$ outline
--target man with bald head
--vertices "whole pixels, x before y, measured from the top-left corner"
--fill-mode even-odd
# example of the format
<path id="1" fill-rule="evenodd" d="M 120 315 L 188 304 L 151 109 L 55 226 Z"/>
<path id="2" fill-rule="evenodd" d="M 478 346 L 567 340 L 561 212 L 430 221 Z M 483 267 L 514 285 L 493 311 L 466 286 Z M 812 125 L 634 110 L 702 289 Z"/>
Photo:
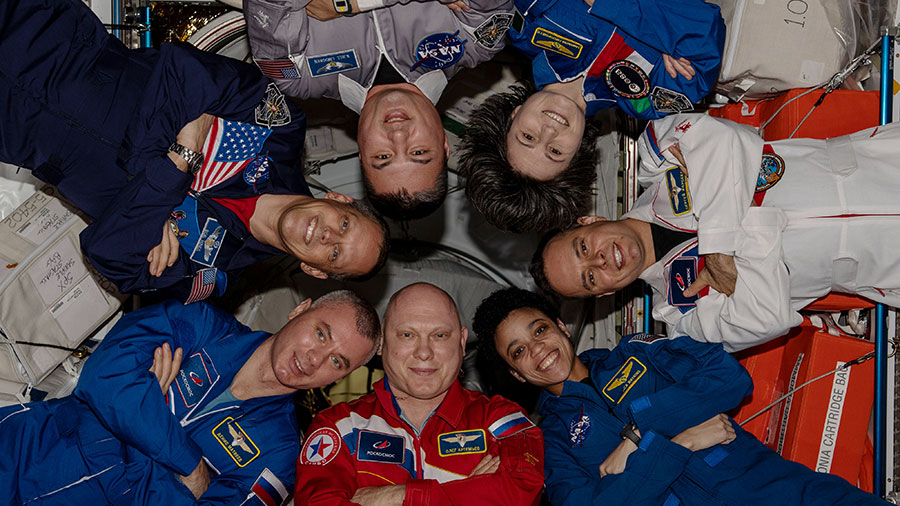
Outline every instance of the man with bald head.
<path id="1" fill-rule="evenodd" d="M 499 396 L 491 397 L 464 389 L 458 379 L 469 331 L 461 323 L 455 303 L 445 291 L 427 283 L 415 283 L 393 294 L 384 315 L 384 339 L 381 351 L 386 377 L 375 385 L 374 392 L 350 403 L 341 403 L 319 414 L 314 420 L 298 460 L 296 498 L 308 505 L 343 505 L 460 504 L 509 505 L 537 504 L 543 481 L 543 438 L 519 406 Z"/>

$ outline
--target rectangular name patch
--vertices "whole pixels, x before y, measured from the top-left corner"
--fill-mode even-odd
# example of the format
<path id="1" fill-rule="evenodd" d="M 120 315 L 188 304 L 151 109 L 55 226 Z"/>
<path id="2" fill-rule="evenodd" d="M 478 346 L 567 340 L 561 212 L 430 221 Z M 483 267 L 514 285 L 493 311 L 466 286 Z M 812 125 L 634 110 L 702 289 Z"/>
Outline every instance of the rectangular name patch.
<path id="1" fill-rule="evenodd" d="M 366 430 L 360 430 L 358 435 L 357 456 L 357 460 L 361 461 L 387 463 L 400 464 L 404 463 L 405 444 L 402 436 Z"/>
<path id="2" fill-rule="evenodd" d="M 549 31 L 543 28 L 539 27 L 534 32 L 531 40 L 531 44 L 546 50 L 574 59 L 578 58 L 583 48 L 583 45 L 575 41 Z"/>
<path id="3" fill-rule="evenodd" d="M 646 371 L 646 367 L 639 360 L 634 357 L 629 357 L 626 361 L 603 388 L 602 394 L 612 401 L 617 404 L 626 396 L 629 391 L 643 375 Z"/>
<path id="4" fill-rule="evenodd" d="M 202 354 L 198 352 L 193 354 L 182 362 L 182 367 L 176 377 L 175 384 L 180 395 L 184 403 L 185 407 L 190 408 L 194 407 L 210 388 L 213 383 L 213 379 L 208 367 Z"/>
<path id="5" fill-rule="evenodd" d="M 485 433 L 484 429 L 471 430 L 445 433 L 438 436 L 439 450 L 439 455 L 443 457 L 450 456 L 469 454 L 485 453 L 487 448 Z"/>
<path id="6" fill-rule="evenodd" d="M 354 49 L 347 50 L 321 55 L 307 57 L 307 61 L 311 77 L 319 77 L 330 74 L 343 72 L 359 68 L 358 58 Z"/>
<path id="7" fill-rule="evenodd" d="M 666 179 L 672 211 L 675 216 L 682 215 L 691 212 L 691 200 L 689 192 L 687 178 L 684 172 L 677 166 L 666 170 Z"/>
<path id="8" fill-rule="evenodd" d="M 227 231 L 215 218 L 207 218 L 199 237 L 190 256 L 191 260 L 197 263 L 211 267 L 214 265 L 216 259 Z"/>
<path id="9" fill-rule="evenodd" d="M 246 433 L 232 417 L 227 417 L 215 427 L 211 431 L 215 438 L 231 457 L 239 467 L 244 467 L 260 455 L 260 451 Z"/>

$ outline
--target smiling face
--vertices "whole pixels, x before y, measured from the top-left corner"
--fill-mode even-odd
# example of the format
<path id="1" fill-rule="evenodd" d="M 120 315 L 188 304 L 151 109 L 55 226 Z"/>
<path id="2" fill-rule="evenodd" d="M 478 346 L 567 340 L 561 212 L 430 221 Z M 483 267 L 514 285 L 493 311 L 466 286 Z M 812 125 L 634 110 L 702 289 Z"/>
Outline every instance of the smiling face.
<path id="1" fill-rule="evenodd" d="M 574 348 L 569 339 L 568 332 L 562 322 L 552 320 L 539 309 L 528 307 L 522 307 L 511 312 L 497 327 L 495 332 L 494 343 L 498 353 L 510 367 L 512 372 L 520 379 L 543 388 L 550 388 L 561 385 L 572 373 L 576 358 Z"/>
<path id="2" fill-rule="evenodd" d="M 444 168 L 444 160 L 449 152 L 449 145 L 438 112 L 428 98 L 413 86 L 405 84 L 373 87 L 360 114 L 358 138 L 359 152 L 362 169 L 377 194 L 395 193 L 403 189 L 412 194 L 433 188 L 438 176 Z"/>
<path id="3" fill-rule="evenodd" d="M 546 90 L 542 90 L 532 95 L 512 112 L 512 120 L 506 141 L 508 162 L 517 172 L 537 180 L 546 181 L 553 178 L 568 167 L 581 144 L 585 126 L 584 112 L 575 102 L 565 95 Z"/>
<path id="4" fill-rule="evenodd" d="M 543 253 L 545 275 L 551 287 L 560 294 L 569 297 L 603 296 L 624 288 L 637 279 L 641 272 L 651 264 L 653 259 L 652 244 L 646 244 L 630 223 L 624 220 L 610 221 L 592 216 L 589 224 L 561 233 L 548 242 Z"/>
<path id="5" fill-rule="evenodd" d="M 396 295 L 385 314 L 385 334 L 382 352 L 384 369 L 395 397 L 407 397 L 420 401 L 432 402 L 437 406 L 458 376 L 465 350 L 468 329 L 461 327 L 455 304 L 445 293 L 430 285 L 418 284 L 406 288 Z"/>
<path id="6" fill-rule="evenodd" d="M 354 200 L 341 194 L 329 193 L 323 198 L 305 200 L 284 210 L 278 221 L 278 234 L 284 250 L 301 260 L 304 271 L 313 276 L 326 277 L 328 272 L 352 276 L 364 275 L 374 268 L 383 239 L 381 227 L 377 222 L 347 204 Z"/>
<path id="7" fill-rule="evenodd" d="M 376 343 L 360 334 L 356 326 L 356 309 L 348 303 L 331 303 L 308 310 L 293 318 L 279 331 L 275 334 L 270 357 L 275 376 L 281 384 L 294 389 L 307 389 L 325 386 L 345 376 L 368 360 Z"/>

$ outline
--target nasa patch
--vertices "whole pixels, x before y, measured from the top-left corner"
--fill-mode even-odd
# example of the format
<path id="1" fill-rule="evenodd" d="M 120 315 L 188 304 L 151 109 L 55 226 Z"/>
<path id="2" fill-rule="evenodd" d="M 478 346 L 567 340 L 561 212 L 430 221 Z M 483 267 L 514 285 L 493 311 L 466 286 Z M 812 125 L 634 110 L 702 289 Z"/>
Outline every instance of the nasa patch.
<path id="1" fill-rule="evenodd" d="M 443 69 L 451 66 L 460 61 L 464 53 L 464 46 L 467 41 L 459 38 L 458 30 L 454 33 L 437 33 L 429 35 L 420 40 L 415 51 L 416 63 L 409 69 L 412 71 L 420 65 L 432 69 Z"/>
<path id="2" fill-rule="evenodd" d="M 343 51 L 336 52 L 320 55 L 307 57 L 307 63 L 312 77 L 317 77 L 354 70 L 359 68 L 359 61 L 355 49 L 350 49 Z"/>
<path id="3" fill-rule="evenodd" d="M 686 95 L 676 91 L 657 86 L 653 88 L 650 98 L 653 105 L 657 112 L 666 113 L 675 113 L 693 110 L 693 105 Z"/>
<path id="4" fill-rule="evenodd" d="M 691 199 L 686 174 L 677 165 L 666 170 L 666 182 L 672 211 L 675 216 L 683 215 L 691 211 Z"/>
<path id="5" fill-rule="evenodd" d="M 231 457 L 239 467 L 244 467 L 261 454 L 260 450 L 235 420 L 231 417 L 227 417 L 215 427 L 211 431 L 215 438 Z"/>
<path id="6" fill-rule="evenodd" d="M 607 68 L 605 72 L 605 81 L 611 92 L 618 96 L 628 99 L 639 99 L 645 97 L 649 94 L 649 81 L 646 73 L 639 66 L 628 60 L 619 60 L 611 63 Z"/>
<path id="7" fill-rule="evenodd" d="M 191 260 L 200 264 L 212 267 L 220 250 L 224 239 L 227 234 L 226 230 L 218 221 L 213 218 L 208 217 L 190 256 Z"/>
<path id="8" fill-rule="evenodd" d="M 626 396 L 628 392 L 644 374 L 647 368 L 636 358 L 632 356 L 628 358 L 605 386 L 602 391 L 603 395 L 616 404 L 618 404 Z"/>
<path id="9" fill-rule="evenodd" d="M 782 178 L 785 168 L 785 163 L 782 157 L 774 153 L 764 153 L 762 157 L 760 169 L 757 180 L 756 188 L 755 192 L 757 193 L 765 191 L 773 187 Z"/>
<path id="10" fill-rule="evenodd" d="M 213 384 L 213 376 L 201 352 L 199 352 L 193 354 L 182 362 L 182 367 L 176 376 L 175 385 L 183 401 L 186 408 L 193 408 L 203 397 Z"/>
<path id="11" fill-rule="evenodd" d="M 485 433 L 484 429 L 469 430 L 445 433 L 438 435 L 439 455 L 443 457 L 470 454 L 485 453 L 487 448 Z"/>
<path id="12" fill-rule="evenodd" d="M 256 155 L 247 165 L 243 171 L 243 179 L 248 185 L 253 186 L 266 182 L 269 178 L 270 163 L 273 163 L 272 159 L 265 155 Z"/>
<path id="13" fill-rule="evenodd" d="M 357 461 L 403 464 L 405 452 L 405 445 L 404 438 L 401 436 L 366 430 L 359 430 L 358 434 L 357 451 Z"/>
<path id="14" fill-rule="evenodd" d="M 310 434 L 303 446 L 300 457 L 301 464 L 324 466 L 334 459 L 340 450 L 341 446 L 341 438 L 337 431 L 328 427 L 322 427 Z"/>
<path id="15" fill-rule="evenodd" d="M 540 27 L 534 31 L 531 40 L 531 44 L 537 47 L 574 59 L 578 58 L 583 48 L 582 44 Z"/>
<path id="16" fill-rule="evenodd" d="M 509 28 L 513 18 L 512 14 L 501 13 L 493 15 L 477 27 L 474 32 L 476 43 L 488 49 L 493 49 L 503 39 Z"/>
<path id="17" fill-rule="evenodd" d="M 589 416 L 585 414 L 582 409 L 581 413 L 570 421 L 569 426 L 569 431 L 570 443 L 573 448 L 582 446 L 584 441 L 591 431 L 591 420 Z"/>
<path id="18" fill-rule="evenodd" d="M 276 126 L 283 126 L 289 124 L 291 120 L 290 112 L 283 94 L 275 83 L 269 83 L 266 89 L 266 95 L 254 111 L 255 121 L 258 125 L 270 128 Z"/>

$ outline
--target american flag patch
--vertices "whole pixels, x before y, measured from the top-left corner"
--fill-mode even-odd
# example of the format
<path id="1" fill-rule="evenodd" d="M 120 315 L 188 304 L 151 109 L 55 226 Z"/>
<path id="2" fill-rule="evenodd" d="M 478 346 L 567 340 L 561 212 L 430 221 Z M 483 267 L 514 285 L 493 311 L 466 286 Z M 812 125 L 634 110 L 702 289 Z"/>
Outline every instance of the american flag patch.
<path id="1" fill-rule="evenodd" d="M 514 413 L 506 416 L 499 419 L 490 425 L 488 430 L 492 433 L 495 438 L 500 439 L 509 437 L 529 428 L 534 427 L 534 425 L 528 417 L 522 413 Z"/>
<path id="2" fill-rule="evenodd" d="M 205 154 L 203 165 L 192 183 L 192 190 L 201 192 L 213 187 L 229 178 L 244 169 L 249 162 L 257 158 L 262 147 L 272 130 L 258 126 L 216 118 L 202 149 Z"/>
<path id="3" fill-rule="evenodd" d="M 217 268 L 206 268 L 196 272 L 194 277 L 190 294 L 184 304 L 187 305 L 205 299 L 210 296 L 215 287 L 217 274 Z"/>
<path id="4" fill-rule="evenodd" d="M 289 493 L 281 482 L 270 470 L 266 468 L 262 472 L 254 484 L 251 489 L 253 493 L 261 502 L 267 506 L 280 506 Z"/>
<path id="5" fill-rule="evenodd" d="M 254 59 L 255 62 L 266 77 L 273 79 L 298 79 L 301 77 L 293 62 L 289 59 L 278 59 L 270 60 Z"/>

